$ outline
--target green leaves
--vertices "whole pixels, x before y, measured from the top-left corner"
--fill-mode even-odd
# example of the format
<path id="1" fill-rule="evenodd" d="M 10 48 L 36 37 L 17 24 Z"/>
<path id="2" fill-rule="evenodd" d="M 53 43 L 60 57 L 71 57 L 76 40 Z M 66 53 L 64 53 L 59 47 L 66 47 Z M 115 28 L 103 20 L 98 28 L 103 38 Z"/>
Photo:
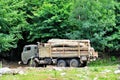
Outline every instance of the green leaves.
<path id="1" fill-rule="evenodd" d="M 30 35 L 28 36 L 28 40 L 32 42 L 33 41 L 37 39 L 40 39 L 44 41 L 45 40 L 46 42 L 46 39 L 53 38 L 64 38 L 66 33 L 69 29 L 68 30 L 69 25 L 68 22 L 68 18 L 70 14 L 69 12 L 71 11 L 71 7 L 73 6 L 70 6 L 74 3 L 70 2 L 71 0 L 66 1 L 62 0 L 63 1 L 59 0 L 54 1 L 50 0 L 46 0 L 41 3 L 44 3 L 38 6 L 37 7 L 36 10 L 33 10 L 34 7 L 36 7 L 36 6 L 32 7 L 30 11 L 31 13 L 32 11 L 33 15 L 31 21 L 34 24 L 30 24 L 30 27 L 28 28 L 30 32 Z"/>
<path id="2" fill-rule="evenodd" d="M 120 44 L 120 4 L 118 0 L 114 1 L 115 0 L 89 0 L 91 1 L 85 0 L 5 0 L 7 1 L 1 0 L 0 3 L 0 45 L 1 51 L 4 51 L 9 50 L 13 48 L 16 48 L 19 41 L 30 42 L 34 43 L 32 42 L 40 41 L 44 42 L 51 38 L 59 38 L 80 39 L 90 39 L 92 43 L 92 44 L 97 50 L 105 52 L 119 51 L 120 50 L 120 46 L 117 44 Z"/>
<path id="3" fill-rule="evenodd" d="M 3 51 L 10 50 L 12 48 L 16 48 L 17 46 L 15 40 L 16 42 L 16 40 L 15 36 L 11 34 L 9 35 L 4 34 L 0 34 L 0 51 L 5 50 Z"/>
<path id="4" fill-rule="evenodd" d="M 120 50 L 119 44 L 118 46 L 120 40 L 118 40 L 119 34 L 118 30 L 119 30 L 116 25 L 116 21 L 115 7 L 116 6 L 118 10 L 118 5 L 116 5 L 120 3 L 117 3 L 113 0 L 96 0 L 98 1 L 94 0 L 90 1 L 86 0 L 78 0 L 75 4 L 74 8 L 70 16 L 70 20 L 69 20 L 72 26 L 73 24 L 73 27 L 77 27 L 78 28 L 73 28 L 73 32 L 70 32 L 68 36 L 68 38 L 72 38 L 69 36 L 73 36 L 75 40 L 76 39 L 90 39 L 92 42 L 93 46 L 100 51 L 107 52 L 108 50 L 108 52 L 110 51 L 111 52 L 116 50 L 114 49 Z M 117 21 L 118 23 L 119 21 L 117 19 Z M 118 19 L 118 17 L 116 18 Z M 118 48 L 119 46 L 119 49 Z"/>
<path id="5" fill-rule="evenodd" d="M 7 1 L 1 0 L 0 3 L 0 28 L 1 26 L 0 31 L 0 50 L 2 51 L 6 51 L 7 49 L 7 51 L 13 48 L 17 48 L 17 42 L 21 39 L 23 39 L 22 32 L 24 29 L 25 31 L 25 27 L 27 24 L 24 16 L 24 12 L 21 11 L 21 8 L 25 5 L 24 2 L 25 1 L 17 0 L 18 1 L 14 0 L 5 0 Z"/>

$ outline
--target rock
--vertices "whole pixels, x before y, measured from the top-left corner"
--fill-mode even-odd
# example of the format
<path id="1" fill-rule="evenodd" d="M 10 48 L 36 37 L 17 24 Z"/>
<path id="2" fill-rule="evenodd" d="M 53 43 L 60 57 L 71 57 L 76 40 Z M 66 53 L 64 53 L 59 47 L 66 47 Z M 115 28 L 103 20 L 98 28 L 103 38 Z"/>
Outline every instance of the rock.
<path id="1" fill-rule="evenodd" d="M 115 70 L 114 73 L 116 74 L 120 74 L 120 70 Z"/>
<path id="2" fill-rule="evenodd" d="M 59 80 L 56 78 L 47 78 L 49 79 L 45 79 L 48 80 Z"/>
<path id="3" fill-rule="evenodd" d="M 120 64 L 118 67 L 119 71 L 120 69 Z"/>
<path id="4" fill-rule="evenodd" d="M 21 62 L 20 60 L 18 63 L 19 65 L 23 63 Z"/>
<path id="5" fill-rule="evenodd" d="M 9 74 L 14 74 L 12 75 L 20 74 L 24 74 L 24 72 L 19 69 L 11 69 L 7 67 L 5 68 L 1 68 L 0 71 L 0 75 Z"/>
<path id="6" fill-rule="evenodd" d="M 63 67 L 53 67 L 53 70 L 60 71 L 61 71 L 65 68 Z"/>
<path id="7" fill-rule="evenodd" d="M 90 69 L 86 66 L 83 68 L 86 70 Z"/>
<path id="8" fill-rule="evenodd" d="M 98 77 L 96 77 L 92 80 L 98 80 Z"/>
<path id="9" fill-rule="evenodd" d="M 1 68 L 0 70 L 0 74 L 7 74 L 11 73 L 11 70 L 10 69 L 6 67 L 7 68 Z"/>
<path id="10" fill-rule="evenodd" d="M 61 76 L 65 76 L 66 73 L 61 73 Z"/>
<path id="11" fill-rule="evenodd" d="M 77 77 L 81 77 L 83 75 L 81 74 L 76 74 Z"/>
<path id="12" fill-rule="evenodd" d="M 26 74 L 22 71 L 17 72 L 22 75 L 24 74 Z"/>
<path id="13" fill-rule="evenodd" d="M 101 73 L 108 73 L 112 71 L 110 70 L 106 70 L 108 69 L 105 70 Z"/>

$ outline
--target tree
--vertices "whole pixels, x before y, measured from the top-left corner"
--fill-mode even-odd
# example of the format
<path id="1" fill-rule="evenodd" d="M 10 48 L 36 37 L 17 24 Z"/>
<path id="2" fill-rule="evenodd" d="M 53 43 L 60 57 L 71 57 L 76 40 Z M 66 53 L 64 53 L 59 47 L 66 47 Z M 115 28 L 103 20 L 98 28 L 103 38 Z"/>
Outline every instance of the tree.
<path id="1" fill-rule="evenodd" d="M 114 0 L 94 0 L 90 1 L 86 0 L 78 0 L 78 1 L 76 0 L 73 12 L 71 13 L 70 20 L 71 25 L 75 26 L 74 27 L 72 32 L 71 30 L 71 32 L 66 34 L 69 38 L 78 39 L 90 39 L 94 47 L 99 50 L 103 52 L 111 52 L 115 50 L 116 51 L 120 50 L 120 46 L 118 45 L 120 40 L 119 41 L 119 36 L 120 32 L 119 31 L 118 26 L 116 26 L 116 22 L 115 7 L 116 4 Z"/>
<path id="2" fill-rule="evenodd" d="M 5 0 L 7 1 L 1 0 L 0 3 L 0 41 L 0 52 L 9 51 L 10 54 L 14 54 L 15 52 L 20 53 L 23 46 L 29 43 L 34 43 L 41 40 L 45 42 L 47 40 L 50 38 L 65 38 L 64 36 L 67 31 L 69 31 L 68 20 L 69 14 L 71 10 L 72 4 L 73 6 L 72 0 L 65 1 L 63 0 L 25 0 Z M 13 49 L 16 48 L 18 49 Z M 17 53 L 16 55 L 18 55 Z"/>
<path id="3" fill-rule="evenodd" d="M 30 25 L 28 29 L 30 32 L 28 33 L 30 33 L 28 37 L 28 41 L 33 41 L 38 40 L 38 41 L 42 40 L 40 41 L 45 41 L 51 38 L 65 38 L 65 36 L 66 32 L 70 30 L 68 22 L 69 13 L 70 13 L 72 6 L 73 5 L 72 0 L 53 0 L 55 1 L 51 0 L 44 0 L 37 4 L 33 4 L 35 3 L 33 2 L 27 4 L 32 7 L 31 8 L 29 11 L 28 16 L 29 21 L 28 22 Z"/>
<path id="4" fill-rule="evenodd" d="M 23 30 L 24 30 L 26 25 L 27 25 L 26 21 L 24 17 L 24 12 L 22 12 L 19 10 L 23 5 L 24 7 L 23 1 L 19 0 L 15 1 L 17 0 L 5 0 L 7 1 L 1 0 L 0 3 L 0 7 L 1 5 L 0 10 L 0 39 L 1 37 L 0 42 L 0 51 L 4 51 L 8 50 L 7 51 L 11 49 L 11 48 L 15 48 L 17 47 L 17 43 L 21 38 L 22 40 L 22 36 L 21 34 Z"/>
<path id="5" fill-rule="evenodd" d="M 14 48 L 20 49 L 21 48 L 26 44 L 30 43 L 34 43 L 38 41 L 45 42 L 49 39 L 52 38 L 59 38 L 80 39 L 90 39 L 92 43 L 93 46 L 98 50 L 104 52 L 120 52 L 120 41 L 120 36 L 119 38 L 120 32 L 120 5 L 119 0 L 89 0 L 91 1 L 85 0 L 9 0 L 3 1 L 5 0 L 0 0 L 0 51 L 9 51 Z"/>

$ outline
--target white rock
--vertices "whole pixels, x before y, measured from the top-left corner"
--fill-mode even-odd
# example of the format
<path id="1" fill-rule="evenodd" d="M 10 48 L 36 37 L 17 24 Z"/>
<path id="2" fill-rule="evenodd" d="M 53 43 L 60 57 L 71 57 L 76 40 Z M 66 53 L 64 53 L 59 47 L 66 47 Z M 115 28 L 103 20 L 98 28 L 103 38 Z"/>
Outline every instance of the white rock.
<path id="1" fill-rule="evenodd" d="M 11 72 L 11 68 L 10 70 L 7 66 L 6 68 L 1 68 L 0 70 L 0 74 L 7 74 Z"/>
<path id="2" fill-rule="evenodd" d="M 22 71 L 19 71 L 18 74 L 22 74 L 20 75 L 26 74 Z"/>
<path id="3" fill-rule="evenodd" d="M 106 70 L 108 69 L 105 70 L 101 73 L 108 73 L 112 71 L 110 70 Z"/>
<path id="4" fill-rule="evenodd" d="M 111 71 L 112 70 L 105 70 L 106 73 L 107 71 L 107 73 Z"/>
<path id="5" fill-rule="evenodd" d="M 63 76 L 67 73 L 61 73 L 61 76 Z"/>
<path id="6" fill-rule="evenodd" d="M 77 77 L 82 77 L 82 74 L 76 74 Z"/>
<path id="7" fill-rule="evenodd" d="M 92 80 L 98 80 L 98 78 L 96 77 Z"/>
<path id="8" fill-rule="evenodd" d="M 116 74 L 120 74 L 120 70 L 115 70 L 114 73 Z"/>
<path id="9" fill-rule="evenodd" d="M 23 63 L 21 62 L 20 60 L 18 63 L 19 65 Z"/>
<path id="10" fill-rule="evenodd" d="M 53 67 L 54 70 L 61 71 L 65 68 L 62 67 Z"/>
<path id="11" fill-rule="evenodd" d="M 9 74 L 15 74 L 13 75 L 18 74 L 24 74 L 24 72 L 18 69 L 11 69 L 7 67 L 5 68 L 1 68 L 0 71 L 0 75 Z"/>
<path id="12" fill-rule="evenodd" d="M 119 71 L 120 69 L 120 64 L 118 67 Z"/>

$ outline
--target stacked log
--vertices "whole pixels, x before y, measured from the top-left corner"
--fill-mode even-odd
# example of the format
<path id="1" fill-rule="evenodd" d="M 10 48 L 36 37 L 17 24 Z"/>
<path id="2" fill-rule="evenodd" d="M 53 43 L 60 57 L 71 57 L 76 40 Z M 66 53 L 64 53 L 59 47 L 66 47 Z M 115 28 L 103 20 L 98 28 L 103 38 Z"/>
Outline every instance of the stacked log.
<path id="1" fill-rule="evenodd" d="M 47 46 L 51 46 L 51 53 L 54 53 L 52 54 L 56 53 L 60 54 L 58 53 L 62 54 L 60 53 L 66 54 L 64 53 L 68 54 L 71 53 L 75 54 L 76 52 L 76 54 L 81 53 L 89 53 L 90 47 L 90 40 L 74 40 L 60 39 L 50 39 L 47 44 L 44 45 Z"/>
<path id="2" fill-rule="evenodd" d="M 74 40 L 62 39 L 52 39 L 48 40 L 48 44 L 49 43 L 61 42 L 81 42 L 85 43 L 86 42 L 90 42 L 90 40 Z"/>

